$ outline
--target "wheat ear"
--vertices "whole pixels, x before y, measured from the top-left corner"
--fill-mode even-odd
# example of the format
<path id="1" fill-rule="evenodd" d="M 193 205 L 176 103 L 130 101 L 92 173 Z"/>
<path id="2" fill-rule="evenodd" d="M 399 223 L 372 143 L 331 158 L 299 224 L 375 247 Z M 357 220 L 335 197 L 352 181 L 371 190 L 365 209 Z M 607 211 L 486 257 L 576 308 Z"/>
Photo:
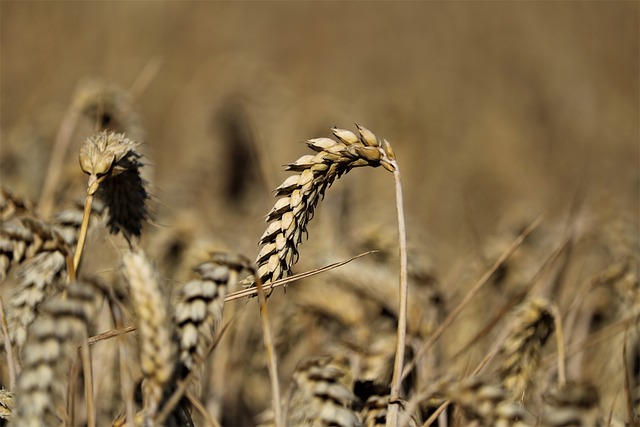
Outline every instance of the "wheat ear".
<path id="1" fill-rule="evenodd" d="M 542 348 L 554 329 L 554 319 L 552 306 L 546 300 L 539 298 L 532 298 L 524 303 L 517 312 L 512 331 L 501 348 L 503 359 L 499 372 L 504 388 L 512 393 L 513 398 L 524 397 L 524 393 L 531 382 L 539 364 Z"/>
<path id="2" fill-rule="evenodd" d="M 89 176 L 82 224 L 78 238 L 78 242 L 74 256 L 74 267 L 77 271 L 80 262 L 85 241 L 93 199 L 96 194 L 104 203 L 108 211 L 108 224 L 112 233 L 122 232 L 128 241 L 133 236 L 138 237 L 141 231 L 142 223 L 148 216 L 146 205 L 148 196 L 145 186 L 145 181 L 141 178 L 139 169 L 142 165 L 141 156 L 136 150 L 139 144 L 121 134 L 111 133 L 104 131 L 87 138 L 80 149 L 79 158 L 81 169 Z"/>
<path id="3" fill-rule="evenodd" d="M 355 167 L 371 166 L 376 167 L 381 165 L 390 171 L 395 171 L 395 158 L 388 142 L 384 141 L 380 142 L 373 134 L 362 126 L 358 126 L 359 136 L 349 131 L 335 128 L 332 130 L 336 140 L 328 138 L 311 139 L 306 142 L 311 149 L 316 151 L 316 155 L 305 155 L 287 166 L 286 170 L 298 172 L 285 180 L 275 191 L 276 196 L 280 197 L 266 217 L 269 225 L 260 240 L 261 249 L 257 258 L 258 274 L 264 285 L 270 283 L 290 274 L 293 264 L 297 261 L 298 253 L 297 248 L 319 202 L 334 181 Z"/>
<path id="4" fill-rule="evenodd" d="M 270 283 L 290 274 L 293 264 L 297 261 L 298 253 L 297 248 L 321 198 L 334 181 L 355 167 L 370 166 L 374 167 L 381 166 L 394 174 L 398 227 L 400 259 L 399 307 L 398 336 L 387 425 L 398 425 L 398 404 L 406 340 L 407 304 L 408 297 L 406 235 L 400 170 L 392 146 L 385 140 L 381 140 L 369 130 L 360 125 L 356 124 L 359 136 L 347 130 L 333 128 L 333 133 L 336 139 L 320 138 L 308 140 L 307 145 L 317 153 L 304 156 L 288 166 L 287 170 L 299 173 L 288 178 L 276 190 L 276 196 L 281 196 L 267 216 L 267 221 L 271 223 L 260 239 L 261 249 L 256 261 L 258 265 L 258 275 L 263 283 Z"/>
<path id="5" fill-rule="evenodd" d="M 180 361 L 188 371 L 192 370 L 197 363 L 204 361 L 205 353 L 212 343 L 222 320 L 224 301 L 228 288 L 234 286 L 243 267 L 240 263 L 229 262 L 228 257 L 220 255 L 215 255 L 212 260 L 199 265 L 194 269 L 199 278 L 190 281 L 183 286 L 178 295 L 179 301 L 174 310 L 174 321 L 177 327 L 179 337 Z M 186 376 L 186 371 L 182 377 Z"/>
<path id="6" fill-rule="evenodd" d="M 165 291 L 161 288 L 157 272 L 147 259 L 142 251 L 135 250 L 123 256 L 123 273 L 129 284 L 134 308 L 137 316 L 137 326 L 140 338 L 140 357 L 141 369 L 144 377 L 143 392 L 145 415 L 146 420 L 153 420 L 161 402 L 165 386 L 171 381 L 176 363 L 177 346 L 174 341 L 173 326 L 169 312 L 169 304 Z"/>
<path id="7" fill-rule="evenodd" d="M 597 421 L 599 398 L 597 389 L 593 385 L 586 383 L 568 382 L 564 384 L 554 386 L 543 394 L 542 397 L 545 404 L 542 415 L 542 424 L 550 426 L 589 425 L 598 425 Z"/>
<path id="8" fill-rule="evenodd" d="M 30 327 L 29 339 L 26 344 L 23 353 L 23 361 L 24 367 L 17 381 L 16 400 L 16 410 L 12 420 L 12 425 L 23 426 L 55 425 L 59 424 L 57 409 L 62 399 L 63 385 L 68 374 L 68 364 L 76 354 L 77 345 L 87 338 L 89 325 L 93 319 L 96 308 L 96 299 L 94 289 L 87 284 L 74 282 L 68 286 L 66 295 L 64 299 L 60 296 L 45 303 L 42 308 L 42 312 Z"/>
<path id="9" fill-rule="evenodd" d="M 509 401 L 509 392 L 501 386 L 494 385 L 479 377 L 468 377 L 454 383 L 445 384 L 444 394 L 450 400 L 457 403 L 461 406 L 468 417 L 480 421 L 480 425 L 499 425 L 503 426 L 522 425 L 521 421 L 525 418 L 525 414 L 524 410 L 514 403 Z"/>
<path id="10" fill-rule="evenodd" d="M 350 390 L 350 372 L 346 357 L 337 357 L 325 356 L 306 359 L 299 363 L 293 375 L 293 380 L 295 388 L 291 397 L 286 425 L 333 426 L 345 427 L 361 425 L 356 415 L 349 407 L 355 397 Z"/>

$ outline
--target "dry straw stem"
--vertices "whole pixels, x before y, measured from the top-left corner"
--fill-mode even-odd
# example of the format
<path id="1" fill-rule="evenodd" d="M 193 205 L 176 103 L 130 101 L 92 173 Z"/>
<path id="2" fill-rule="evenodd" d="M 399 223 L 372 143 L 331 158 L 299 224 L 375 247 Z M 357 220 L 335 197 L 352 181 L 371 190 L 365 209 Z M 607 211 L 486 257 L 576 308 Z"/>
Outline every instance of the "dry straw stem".
<path id="1" fill-rule="evenodd" d="M 316 269 L 290 276 L 286 278 L 275 281 L 263 286 L 264 292 L 271 291 L 279 287 L 285 286 L 298 281 L 339 267 L 349 263 L 359 258 L 379 252 L 376 250 L 372 250 L 360 254 L 343 261 L 333 263 Z M 227 302 L 247 297 L 252 297 L 258 294 L 257 288 L 253 287 L 231 293 L 225 297 L 225 302 Z M 242 283 L 246 283 L 244 280 Z"/>
<path id="2" fill-rule="evenodd" d="M 166 296 L 166 292 L 161 288 L 156 270 L 152 267 L 142 251 L 136 250 L 123 256 L 123 273 L 130 286 L 132 301 L 137 317 L 137 325 L 140 338 L 140 363 L 144 379 L 143 386 L 143 397 L 146 420 L 153 420 L 161 402 L 165 386 L 171 381 L 176 363 L 176 356 L 177 350 L 173 337 L 173 325 L 169 311 L 169 303 Z"/>
<path id="3" fill-rule="evenodd" d="M 260 307 L 262 329 L 263 331 L 263 339 L 266 351 L 267 351 L 268 367 L 272 392 L 272 404 L 274 411 L 274 421 L 276 427 L 284 426 L 282 415 L 282 407 L 280 399 L 280 389 L 278 375 L 277 358 L 275 350 L 272 330 L 270 325 L 266 300 L 267 298 L 263 288 L 262 281 L 256 271 L 252 269 L 254 277 L 255 285 L 258 291 L 258 296 Z"/>
<path id="4" fill-rule="evenodd" d="M 23 353 L 23 369 L 17 381 L 16 398 L 16 411 L 11 425 L 22 426 L 58 425 L 57 407 L 62 403 L 62 389 L 68 374 L 68 363 L 75 357 L 77 344 L 87 337 L 88 327 L 95 313 L 95 293 L 92 287 L 87 284 L 74 282 L 67 287 L 66 299 L 59 296 L 47 302 L 42 309 L 42 313 L 31 326 L 29 338 Z"/>

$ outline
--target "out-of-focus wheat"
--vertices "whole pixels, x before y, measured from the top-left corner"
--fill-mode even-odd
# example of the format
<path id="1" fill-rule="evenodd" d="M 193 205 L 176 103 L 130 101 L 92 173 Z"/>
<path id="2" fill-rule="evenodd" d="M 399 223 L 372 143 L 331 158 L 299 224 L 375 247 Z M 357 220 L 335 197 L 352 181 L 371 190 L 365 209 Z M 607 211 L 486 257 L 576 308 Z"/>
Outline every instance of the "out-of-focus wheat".
<path id="1" fill-rule="evenodd" d="M 146 420 L 153 420 L 163 397 L 164 388 L 170 383 L 176 366 L 177 352 L 177 346 L 174 340 L 174 332 L 169 309 L 168 290 L 162 287 L 155 269 L 146 258 L 143 252 L 137 250 L 123 255 L 123 273 L 129 284 L 134 308 L 137 316 L 137 323 L 140 339 L 140 363 L 144 379 L 142 387 Z"/>
<path id="2" fill-rule="evenodd" d="M 94 289 L 86 283 L 74 282 L 68 286 L 65 298 L 58 296 L 44 304 L 39 315 L 30 327 L 28 340 L 23 351 L 23 369 L 18 379 L 16 393 L 16 406 L 11 425 L 22 426 L 59 425 L 60 421 L 58 417 L 58 408 L 62 403 L 62 396 L 69 373 L 68 365 L 76 353 L 77 347 L 86 337 L 96 309 L 96 297 Z"/>
<path id="3" fill-rule="evenodd" d="M 289 409 L 286 424 L 291 425 L 324 426 L 359 426 L 360 422 L 355 414 L 349 407 L 354 398 L 353 394 L 350 390 L 350 376 L 348 363 L 346 358 L 340 357 L 325 356 L 311 358 L 301 361 L 293 374 L 294 390 L 288 405 Z"/>
<path id="4" fill-rule="evenodd" d="M 499 372 L 504 387 L 511 392 L 514 399 L 524 399 L 524 394 L 537 372 L 540 360 L 542 348 L 553 331 L 554 327 L 554 318 L 548 302 L 543 299 L 535 298 L 525 302 L 520 308 L 513 322 L 514 326 L 501 351 L 503 359 Z"/>

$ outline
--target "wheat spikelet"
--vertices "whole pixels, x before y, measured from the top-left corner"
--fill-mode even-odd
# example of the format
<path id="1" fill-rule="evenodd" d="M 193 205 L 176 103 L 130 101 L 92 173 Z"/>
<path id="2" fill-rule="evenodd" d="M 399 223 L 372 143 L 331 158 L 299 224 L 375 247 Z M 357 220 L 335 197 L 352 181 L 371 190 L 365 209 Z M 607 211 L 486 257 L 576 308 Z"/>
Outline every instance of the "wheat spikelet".
<path id="1" fill-rule="evenodd" d="M 88 336 L 88 328 L 95 312 L 95 293 L 92 287 L 84 283 L 74 282 L 68 286 L 65 298 L 60 297 L 52 299 L 42 306 L 42 312 L 30 327 L 29 338 L 23 352 L 23 370 L 17 381 L 16 398 L 16 406 L 11 425 L 24 426 L 56 425 L 60 423 L 57 416 L 59 406 L 62 402 L 62 394 L 68 371 L 67 364 L 76 353 L 77 345 Z"/>
<path id="2" fill-rule="evenodd" d="M 173 324 L 170 317 L 166 293 L 161 287 L 155 270 L 141 251 L 133 251 L 123 256 L 123 273 L 129 284 L 134 308 L 137 315 L 137 323 L 140 339 L 140 353 L 141 369 L 144 377 L 143 390 L 145 413 L 146 419 L 153 419 L 163 396 L 163 390 L 172 378 L 176 364 L 176 355 L 177 351 L 173 334 Z"/>
<path id="3" fill-rule="evenodd" d="M 581 383 L 569 382 L 562 386 L 555 386 L 543 394 L 543 399 L 545 403 L 542 419 L 542 424 L 550 426 L 579 426 L 596 425 L 598 420 L 598 408 L 599 398 L 597 390 L 591 384 Z"/>
<path id="4" fill-rule="evenodd" d="M 329 426 L 357 426 L 361 425 L 357 417 L 349 407 L 354 398 L 349 386 L 350 378 L 348 363 L 346 358 L 340 357 L 323 356 L 306 359 L 300 362 L 293 375 L 293 380 L 295 387 L 289 403 L 289 414 L 286 421 L 286 425 Z"/>
<path id="5" fill-rule="evenodd" d="M 511 392 L 513 398 L 522 398 L 537 371 L 541 355 L 542 348 L 553 331 L 554 325 L 554 319 L 548 302 L 543 299 L 535 298 L 525 302 L 520 308 L 514 320 L 514 328 L 501 349 L 503 360 L 499 370 L 499 375 L 505 388 Z"/>
<path id="6" fill-rule="evenodd" d="M 297 248 L 309 222 L 313 217 L 316 206 L 334 181 L 355 167 L 369 166 L 376 167 L 381 165 L 390 171 L 394 170 L 393 161 L 395 157 L 388 142 L 378 140 L 370 131 L 358 125 L 359 137 L 348 130 L 332 129 L 336 140 L 327 138 L 308 139 L 307 144 L 317 154 L 304 156 L 287 166 L 287 170 L 298 173 L 287 178 L 275 191 L 276 196 L 280 197 L 266 217 L 270 223 L 260 240 L 261 249 L 257 258 L 258 275 L 265 284 L 279 279 L 289 274 L 293 265 L 297 260 L 298 253 Z"/>
<path id="7" fill-rule="evenodd" d="M 102 201 L 108 210 L 108 224 L 112 233 L 116 234 L 121 231 L 128 240 L 131 236 L 139 237 L 143 222 L 148 216 L 146 204 L 148 197 L 144 181 L 140 174 L 140 167 L 144 165 L 141 160 L 141 155 L 136 150 L 140 144 L 122 134 L 110 133 L 104 131 L 87 138 L 80 149 L 79 157 L 81 169 L 89 176 L 88 195 L 97 194 L 98 199 Z"/>

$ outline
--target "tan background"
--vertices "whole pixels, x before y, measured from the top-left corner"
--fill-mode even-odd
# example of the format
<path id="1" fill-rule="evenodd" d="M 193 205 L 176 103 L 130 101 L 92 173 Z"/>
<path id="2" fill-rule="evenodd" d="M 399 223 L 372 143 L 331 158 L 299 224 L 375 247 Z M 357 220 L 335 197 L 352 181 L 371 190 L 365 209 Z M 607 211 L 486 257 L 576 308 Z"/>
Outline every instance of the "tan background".
<path id="1" fill-rule="evenodd" d="M 470 266 L 469 258 L 481 251 L 489 264 L 501 251 L 486 250 L 485 243 L 507 226 L 506 242 L 541 212 L 548 211 L 546 241 L 534 259 L 540 264 L 550 254 L 574 201 L 579 201 L 580 215 L 597 228 L 597 240 L 606 234 L 607 220 L 592 220 L 613 213 L 630 221 L 632 248 L 636 248 L 640 197 L 639 88 L 639 2 L 186 2 L 0 2 L 0 177 L 2 185 L 37 201 L 55 133 L 80 81 L 95 77 L 130 89 L 144 69 L 157 64 L 157 72 L 136 103 L 145 131 L 145 151 L 152 164 L 150 175 L 157 226 L 142 234 L 146 240 L 167 230 L 198 230 L 192 235 L 221 241 L 224 248 L 253 257 L 265 224 L 261 220 L 274 203 L 270 191 L 287 176 L 281 166 L 309 152 L 299 141 L 330 134 L 331 125 L 352 129 L 357 121 L 393 143 L 403 174 L 410 239 L 428 253 L 450 310 L 486 267 Z M 395 213 L 391 175 L 381 170 L 356 170 L 333 185 L 310 227 L 310 240 L 302 245 L 301 260 L 308 269 L 323 262 L 312 255 L 344 247 L 369 226 L 394 229 Z M 560 293 L 572 304 L 574 284 L 582 283 L 611 262 L 596 245 L 579 253 Z M 79 125 L 67 157 L 64 192 L 68 200 L 82 197 L 85 180 L 77 165 L 77 148 L 92 130 L 89 122 Z M 244 366 L 241 382 L 262 381 L 260 387 L 252 387 L 251 412 L 238 407 L 229 419 L 245 421 L 269 404 L 265 369 L 259 365 L 260 378 Z M 465 342 L 489 311 L 481 298 L 449 340 Z M 232 163 L 233 128 L 254 151 Z M 225 195 L 232 182 L 245 182 L 249 187 L 236 202 Z M 297 357 L 284 362 L 281 374 L 287 381 Z M 92 242 L 86 252 L 96 254 L 104 242 Z M 592 375 L 605 380 L 620 368 Z M 587 237 L 582 241 L 589 248 L 594 242 Z M 619 385 L 605 395 L 612 399 Z M 598 353 L 608 359 L 608 347 Z M 118 259 L 106 264 L 113 271 Z"/>

